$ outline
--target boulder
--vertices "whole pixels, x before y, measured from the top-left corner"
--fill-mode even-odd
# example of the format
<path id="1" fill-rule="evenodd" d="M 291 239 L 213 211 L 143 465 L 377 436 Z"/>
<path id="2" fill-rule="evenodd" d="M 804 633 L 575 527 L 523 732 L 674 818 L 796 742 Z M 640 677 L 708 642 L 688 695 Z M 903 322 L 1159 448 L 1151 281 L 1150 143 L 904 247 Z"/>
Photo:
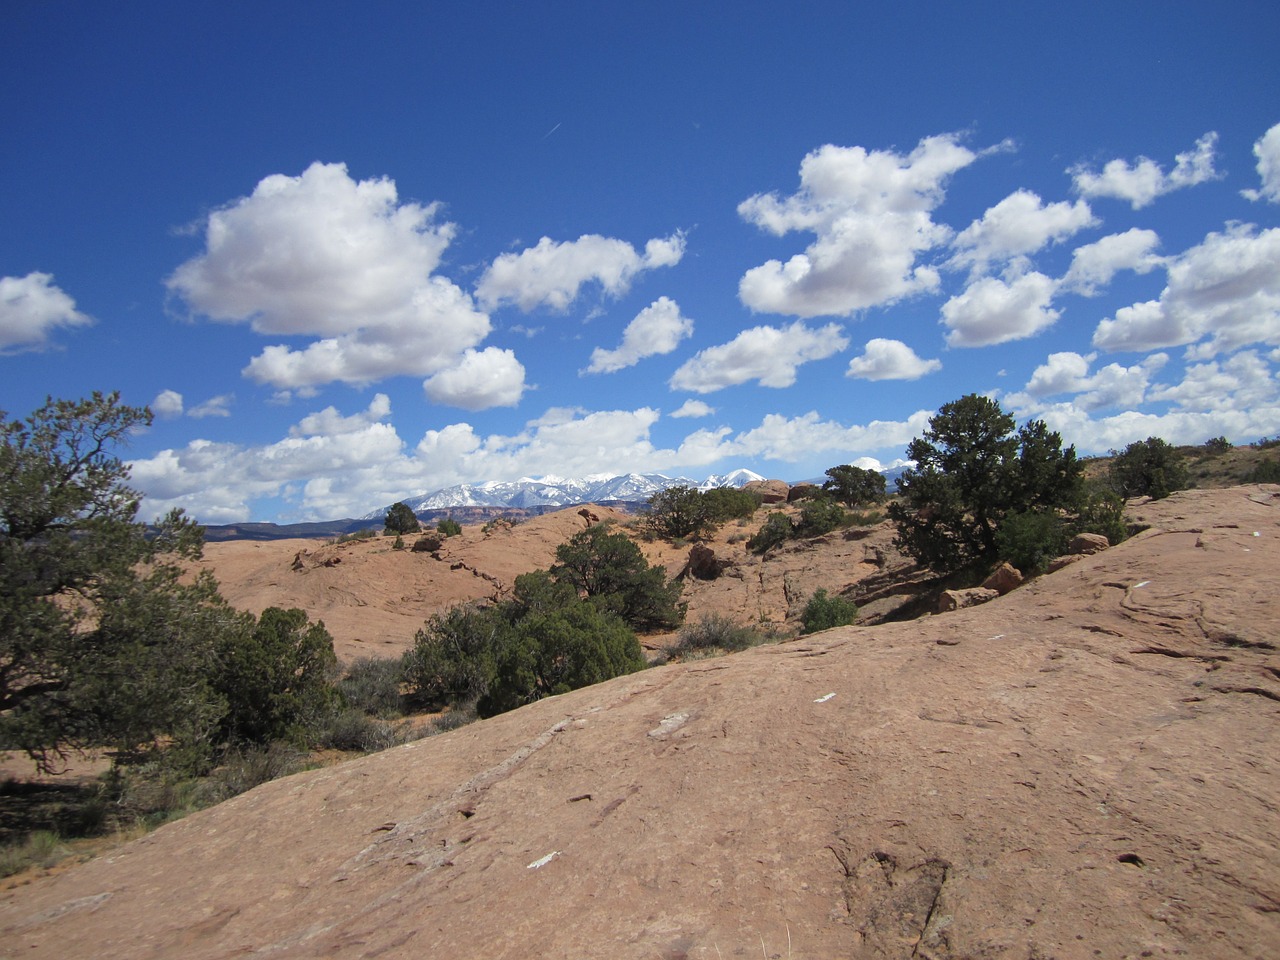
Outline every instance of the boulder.
<path id="1" fill-rule="evenodd" d="M 790 487 L 787 497 L 787 503 L 795 502 L 803 500 L 811 500 L 819 497 L 822 493 L 822 488 L 818 485 L 807 483 L 801 483 Z"/>
<path id="2" fill-rule="evenodd" d="M 1007 562 L 1002 562 L 984 581 L 981 586 L 986 589 L 995 590 L 999 595 L 1003 595 L 1020 586 L 1024 581 L 1024 577 L 1020 571 Z"/>
<path id="3" fill-rule="evenodd" d="M 937 606 L 937 613 L 943 613 L 974 606 L 987 602 L 999 596 L 998 591 L 984 587 L 976 587 L 959 590 L 946 590 L 940 595 Z"/>
<path id="4" fill-rule="evenodd" d="M 790 487 L 785 481 L 777 480 L 766 480 L 762 481 L 751 481 L 742 488 L 749 493 L 754 493 L 760 496 L 764 504 L 786 503 L 788 499 Z"/>
<path id="5" fill-rule="evenodd" d="M 1073 538 L 1068 547 L 1068 555 L 1091 555 L 1110 548 L 1109 539 L 1103 535 L 1091 533 L 1080 533 Z"/>
<path id="6" fill-rule="evenodd" d="M 690 550 L 685 570 L 686 574 L 700 580 L 715 580 L 730 566 L 730 562 L 718 557 L 711 548 L 703 544 L 695 544 Z"/>

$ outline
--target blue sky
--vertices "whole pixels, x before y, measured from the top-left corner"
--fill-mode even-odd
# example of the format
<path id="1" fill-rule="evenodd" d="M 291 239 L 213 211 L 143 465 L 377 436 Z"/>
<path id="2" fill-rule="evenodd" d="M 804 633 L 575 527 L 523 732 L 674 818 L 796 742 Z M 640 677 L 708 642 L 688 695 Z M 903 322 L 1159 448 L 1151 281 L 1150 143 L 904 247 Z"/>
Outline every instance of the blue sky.
<path id="1" fill-rule="evenodd" d="M 157 415 L 126 451 L 147 518 L 178 505 L 206 523 L 344 517 L 458 482 L 637 471 L 701 477 L 742 466 L 782 479 L 812 478 L 838 462 L 895 461 L 940 405 L 971 391 L 990 394 L 1021 419 L 1041 417 L 1086 455 L 1153 435 L 1193 444 L 1221 434 L 1238 443 L 1280 433 L 1280 8 L 1273 3 L 570 3 L 52 3 L 11 0 L 0 44 L 0 408 L 22 417 L 45 399 L 113 389 Z"/>

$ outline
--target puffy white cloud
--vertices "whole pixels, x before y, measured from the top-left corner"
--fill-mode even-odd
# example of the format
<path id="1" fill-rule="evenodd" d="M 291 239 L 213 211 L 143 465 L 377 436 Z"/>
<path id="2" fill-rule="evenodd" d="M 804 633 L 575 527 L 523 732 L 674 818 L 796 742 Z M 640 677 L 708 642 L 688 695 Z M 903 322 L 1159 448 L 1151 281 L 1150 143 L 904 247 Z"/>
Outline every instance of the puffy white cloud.
<path id="1" fill-rule="evenodd" d="M 1199 343 L 1192 352 L 1200 359 L 1253 343 L 1280 344 L 1280 227 L 1258 232 L 1254 225 L 1232 224 L 1224 233 L 1210 233 L 1203 243 L 1168 261 L 1168 282 L 1158 301 L 1150 301 L 1117 310 L 1114 319 L 1103 319 L 1094 331 L 1093 346 L 1107 350 L 1145 350 Z"/>
<path id="2" fill-rule="evenodd" d="M 170 419 L 182 416 L 184 409 L 184 400 L 182 394 L 170 389 L 165 389 L 159 393 L 151 403 L 150 408 L 155 415 L 163 419 Z"/>
<path id="3" fill-rule="evenodd" d="M 331 436 L 357 432 L 388 417 L 392 411 L 389 397 L 383 393 L 377 393 L 365 411 L 351 416 L 344 416 L 332 405 L 318 412 L 307 415 L 297 424 L 290 428 L 289 435 L 293 437 L 320 436 Z"/>
<path id="4" fill-rule="evenodd" d="M 738 435 L 725 445 L 726 455 L 741 457 L 757 457 L 787 461 L 801 461 L 818 453 L 835 452 L 846 454 L 851 451 L 904 447 L 911 439 L 923 434 L 934 411 L 916 411 L 906 421 L 873 421 L 864 425 L 846 425 L 821 418 L 816 411 L 797 417 L 786 417 L 775 414 L 766 415 L 759 426 Z"/>
<path id="5" fill-rule="evenodd" d="M 1083 229 L 1098 224 L 1086 202 L 1080 199 L 1074 203 L 1058 202 L 1045 206 L 1038 194 L 1021 188 L 986 211 L 981 219 L 975 221 L 955 238 L 953 245 L 957 252 L 950 262 L 957 266 L 970 266 L 977 272 L 984 272 L 991 262 L 1007 260 L 1036 252 L 1048 244 L 1060 242 Z"/>
<path id="6" fill-rule="evenodd" d="M 424 381 L 424 393 L 433 402 L 475 411 L 500 406 L 517 406 L 525 390 L 525 369 L 511 350 L 489 347 L 482 351 L 466 350 L 461 360 L 454 366 Z"/>
<path id="7" fill-rule="evenodd" d="M 436 222 L 437 206 L 398 202 L 395 184 L 389 179 L 354 181 L 343 164 L 314 163 L 298 177 L 275 175 L 263 179 L 252 193 L 210 214 L 205 227 L 205 252 L 176 268 L 166 285 L 196 312 L 222 322 L 248 322 L 258 333 L 314 336 L 321 338 L 300 350 L 284 345 L 269 346 L 244 369 L 256 381 L 296 390 L 336 381 L 363 384 L 396 375 L 428 375 L 449 367 L 463 351 L 478 344 L 490 331 L 489 317 L 477 310 L 468 294 L 446 279 L 431 275 L 455 232 L 453 224 Z"/>
<path id="8" fill-rule="evenodd" d="M 1050 306 L 1057 285 L 1048 276 L 1032 271 L 1009 281 L 991 277 L 984 277 L 970 284 L 962 293 L 955 296 L 941 307 L 942 323 L 950 329 L 945 340 L 952 347 L 974 347 L 991 345 L 1029 337 L 1052 325 L 1061 314 Z"/>
<path id="9" fill-rule="evenodd" d="M 693 321 L 683 316 L 677 303 L 673 300 L 663 296 L 644 309 L 624 329 L 622 344 L 616 349 L 595 348 L 586 372 L 595 373 L 612 372 L 635 365 L 644 357 L 672 353 L 681 341 L 692 335 L 694 327 Z"/>
<path id="10" fill-rule="evenodd" d="M 1123 233 L 1108 235 L 1093 243 L 1076 248 L 1073 254 L 1071 266 L 1060 282 L 1060 288 L 1088 296 L 1096 295 L 1120 270 L 1130 270 L 1143 275 L 1164 262 L 1154 252 L 1160 241 L 1154 230 L 1133 228 Z"/>
<path id="11" fill-rule="evenodd" d="M 230 417 L 229 407 L 234 401 L 234 395 L 225 394 L 213 397 L 188 410 L 187 415 L 193 418 L 200 419 L 208 417 Z"/>
<path id="12" fill-rule="evenodd" d="M 1280 386 L 1268 362 L 1254 351 L 1243 351 L 1220 363 L 1216 361 L 1188 366 L 1181 383 L 1150 391 L 1149 399 L 1153 401 L 1172 401 L 1181 409 L 1214 412 L 1251 409 L 1256 407 L 1275 406 Z"/>
<path id="13" fill-rule="evenodd" d="M 1242 195 L 1251 200 L 1265 200 L 1275 203 L 1280 203 L 1280 124 L 1275 124 L 1254 145 L 1253 151 L 1258 160 L 1256 168 L 1262 183 L 1261 189 L 1257 190 L 1250 189 L 1242 191 Z"/>
<path id="14" fill-rule="evenodd" d="M 53 276 L 46 273 L 32 272 L 23 277 L 0 277 L 0 355 L 27 350 L 40 350 L 48 346 L 50 334 L 57 328 L 83 326 L 94 322 L 91 318 L 77 310 L 73 299 L 53 283 Z"/>
<path id="15" fill-rule="evenodd" d="M 668 415 L 673 418 L 699 418 L 712 415 L 716 412 L 715 408 L 700 400 L 689 399 L 680 407 Z"/>
<path id="16" fill-rule="evenodd" d="M 1215 179 L 1218 175 L 1214 168 L 1215 152 L 1218 135 L 1210 131 L 1197 140 L 1192 150 L 1176 155 L 1174 169 L 1167 173 L 1157 162 L 1142 156 L 1133 164 L 1121 159 L 1112 160 L 1105 164 L 1100 174 L 1092 171 L 1085 165 L 1080 164 L 1068 169 L 1076 190 L 1085 197 L 1109 197 L 1129 201 L 1135 210 L 1147 206 L 1160 196 L 1179 189 Z"/>
<path id="17" fill-rule="evenodd" d="M 875 381 L 882 380 L 915 380 L 942 368 L 941 361 L 935 359 L 923 360 L 906 344 L 897 340 L 876 338 L 867 342 L 862 356 L 851 359 L 846 376 Z"/>
<path id="18" fill-rule="evenodd" d="M 848 343 L 837 323 L 812 330 L 799 320 L 783 328 L 760 326 L 745 330 L 728 343 L 702 350 L 678 369 L 669 382 L 673 389 L 707 393 L 754 379 L 766 387 L 785 388 L 794 385 L 798 366 L 807 362 L 826 358 L 846 348 Z"/>
<path id="19" fill-rule="evenodd" d="M 1097 354 L 1082 355 L 1071 352 L 1050 354 L 1045 364 L 1037 367 L 1025 388 L 1025 395 L 1011 394 L 1007 399 L 1014 408 L 1024 408 L 1045 397 L 1062 394 L 1076 394 L 1071 403 L 1078 409 L 1089 412 L 1101 409 L 1140 405 L 1146 400 L 1151 376 L 1167 363 L 1168 357 L 1161 353 L 1153 354 L 1134 366 L 1126 367 L 1112 363 L 1090 375 L 1089 369 Z"/>
<path id="20" fill-rule="evenodd" d="M 794 231 L 814 232 L 817 240 L 785 262 L 771 260 L 746 272 L 739 284 L 739 299 L 752 310 L 808 317 L 823 315 L 841 316 L 938 288 L 939 278 L 936 269 L 915 263 L 919 254 L 947 242 L 952 231 L 932 220 L 931 213 L 943 199 L 945 185 L 952 174 L 974 162 L 978 155 L 959 144 L 956 134 L 924 138 L 910 154 L 827 145 L 807 155 L 800 166 L 800 190 L 785 199 L 773 193 L 753 196 L 739 204 L 738 213 L 746 220 L 778 236 Z"/>
<path id="21" fill-rule="evenodd" d="M 684 235 L 678 232 L 669 237 L 648 240 L 643 255 L 625 241 L 596 235 L 584 235 L 574 241 L 556 242 L 544 236 L 535 247 L 498 256 L 481 277 L 476 288 L 476 296 L 486 308 L 493 309 L 506 304 L 515 304 L 526 313 L 543 304 L 557 310 L 565 310 L 577 297 L 584 284 L 594 281 L 611 297 L 620 297 L 628 291 L 634 278 L 643 271 L 678 264 L 685 251 Z"/>

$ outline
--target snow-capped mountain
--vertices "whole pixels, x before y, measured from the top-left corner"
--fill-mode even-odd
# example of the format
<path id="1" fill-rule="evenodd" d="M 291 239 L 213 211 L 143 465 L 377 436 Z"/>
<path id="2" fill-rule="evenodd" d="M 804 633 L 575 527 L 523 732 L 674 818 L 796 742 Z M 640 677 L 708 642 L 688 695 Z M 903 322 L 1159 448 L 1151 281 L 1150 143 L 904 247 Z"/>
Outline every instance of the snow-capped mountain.
<path id="1" fill-rule="evenodd" d="M 674 486 L 694 486 L 703 491 L 719 487 L 741 487 L 749 482 L 765 478 L 749 470 L 739 469 L 723 476 L 713 475 L 701 483 L 683 477 L 673 478 L 658 474 L 593 475 L 580 478 L 549 476 L 508 481 L 488 481 L 477 484 L 461 484 L 403 500 L 415 513 L 464 507 L 527 508 L 541 506 L 569 506 L 583 503 L 612 501 L 643 502 L 656 493 Z M 363 520 L 381 520 L 389 509 L 389 505 L 359 518 Z"/>

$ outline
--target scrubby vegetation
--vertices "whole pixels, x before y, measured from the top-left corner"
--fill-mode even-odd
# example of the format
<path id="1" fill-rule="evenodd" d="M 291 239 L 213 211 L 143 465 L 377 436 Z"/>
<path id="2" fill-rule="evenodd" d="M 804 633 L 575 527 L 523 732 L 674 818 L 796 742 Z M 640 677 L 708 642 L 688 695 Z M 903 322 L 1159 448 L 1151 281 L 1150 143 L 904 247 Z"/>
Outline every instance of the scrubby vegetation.
<path id="1" fill-rule="evenodd" d="M 1189 476 L 1185 458 L 1178 450 L 1159 437 L 1150 437 L 1145 440 L 1132 442 L 1121 452 L 1113 454 L 1110 470 L 1111 484 L 1118 494 L 1126 499 L 1142 496 L 1160 499 L 1189 486 Z"/>
<path id="2" fill-rule="evenodd" d="M 729 520 L 750 518 L 760 506 L 760 498 L 755 494 L 732 488 L 716 488 L 705 491 L 683 485 L 669 488 L 654 494 L 648 501 L 642 527 L 650 536 L 671 540 L 681 540 L 706 536 Z"/>
<path id="3" fill-rule="evenodd" d="M 836 627 L 849 625 L 855 622 L 859 611 L 856 604 L 842 597 L 828 595 L 826 589 L 818 589 L 807 602 L 801 617 L 802 624 L 801 635 L 808 634 Z"/>
<path id="4" fill-rule="evenodd" d="M 428 707 L 474 708 L 480 716 L 490 716 L 543 698 L 644 668 L 645 662 L 639 643 L 623 613 L 634 609 L 636 585 L 628 578 L 625 551 L 596 551 L 591 593 L 582 586 L 582 568 L 562 566 L 517 576 L 513 600 L 490 606 L 462 605 L 432 617 L 416 636 L 414 646 L 403 658 L 403 674 L 411 694 Z M 583 543 L 599 543 L 599 537 L 565 545 L 575 558 L 592 549 Z M 642 582 L 650 582 L 648 565 L 638 573 Z M 647 617 L 655 607 L 642 603 Z M 663 585 L 663 598 L 672 592 Z"/>
<path id="5" fill-rule="evenodd" d="M 398 502 L 388 509 L 384 522 L 384 535 L 400 535 L 420 532 L 421 525 L 411 508 L 403 502 Z"/>

